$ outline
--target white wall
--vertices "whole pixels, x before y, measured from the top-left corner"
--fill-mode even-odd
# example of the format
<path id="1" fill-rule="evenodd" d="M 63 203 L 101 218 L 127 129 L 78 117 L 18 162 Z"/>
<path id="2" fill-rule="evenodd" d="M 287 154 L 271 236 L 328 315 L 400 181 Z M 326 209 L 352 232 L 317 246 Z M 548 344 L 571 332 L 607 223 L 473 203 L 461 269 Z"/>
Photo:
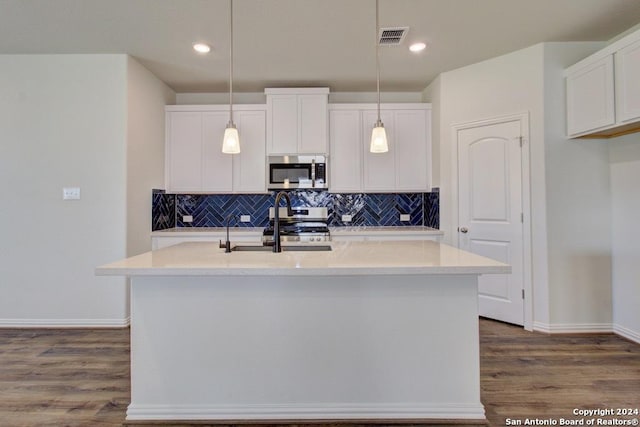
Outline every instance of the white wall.
<path id="1" fill-rule="evenodd" d="M 611 290 L 611 223 L 608 150 L 606 142 L 597 140 L 567 140 L 566 132 L 565 88 L 563 74 L 564 69 L 601 47 L 601 43 L 549 43 L 544 45 L 544 122 L 546 191 L 549 298 L 549 320 L 547 325 L 539 321 L 539 329 L 555 331 L 610 331 L 612 319 Z"/>
<path id="2" fill-rule="evenodd" d="M 0 326 L 75 325 L 122 326 L 127 316 L 125 279 L 121 278 L 98 278 L 93 273 L 97 265 L 123 258 L 126 254 L 125 144 L 126 132 L 126 57 L 122 55 L 0 55 L 0 198 Z M 62 189 L 65 185 L 81 187 L 81 201 L 62 201 Z"/>
<path id="3" fill-rule="evenodd" d="M 164 188 L 165 105 L 175 104 L 175 92 L 151 73 L 133 58 L 128 57 L 127 66 L 127 225 L 127 256 L 132 256 L 151 250 L 150 238 L 152 214 L 151 192 L 153 188 Z"/>
<path id="4" fill-rule="evenodd" d="M 469 66 L 441 74 L 425 92 L 426 102 L 434 102 L 434 108 L 437 100 L 427 97 L 432 94 L 439 94 L 440 104 L 440 134 L 433 137 L 439 142 L 440 162 L 440 224 L 445 233 L 445 240 L 449 243 L 457 243 L 457 235 L 454 225 L 457 220 L 457 202 L 454 198 L 453 184 L 455 179 L 453 166 L 456 162 L 455 153 L 455 143 L 452 139 L 452 125 L 518 113 L 530 112 L 532 127 L 532 145 L 541 146 L 543 141 L 542 122 L 542 92 L 536 88 L 542 88 L 542 50 L 540 45 Z M 432 87 L 439 84 L 440 88 Z"/>
<path id="5" fill-rule="evenodd" d="M 612 255 L 613 299 L 613 316 L 614 330 L 618 333 L 640 343 L 640 229 L 637 218 L 640 211 L 640 134 L 633 134 L 613 139 L 607 141 L 610 157 L 610 177 L 612 204 Z"/>
<path id="6" fill-rule="evenodd" d="M 556 43 L 538 45 L 442 74 L 423 92 L 425 101 L 434 103 L 434 110 L 440 110 L 440 133 L 434 136 L 434 145 L 439 145 L 440 159 L 440 221 L 447 243 L 457 244 L 457 197 L 455 167 L 457 156 L 452 131 L 452 125 L 526 112 L 529 116 L 529 139 L 530 171 L 533 301 L 531 317 L 535 328 L 546 330 L 581 330 L 611 326 L 610 283 L 607 277 L 608 267 L 606 255 L 610 242 L 606 231 L 596 230 L 591 237 L 584 234 L 593 227 L 592 219 L 604 213 L 602 202 L 607 206 L 606 149 L 595 143 L 580 144 L 566 141 L 564 126 L 564 91 L 562 69 L 600 48 L 600 43 Z M 567 208 L 567 203 L 574 203 L 575 207 Z"/>

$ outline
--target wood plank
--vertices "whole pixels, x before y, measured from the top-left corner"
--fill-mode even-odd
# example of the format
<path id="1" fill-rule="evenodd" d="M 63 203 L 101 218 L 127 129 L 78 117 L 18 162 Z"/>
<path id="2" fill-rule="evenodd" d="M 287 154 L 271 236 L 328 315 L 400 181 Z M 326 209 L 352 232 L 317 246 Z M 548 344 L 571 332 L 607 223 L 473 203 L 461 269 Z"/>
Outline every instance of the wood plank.
<path id="1" fill-rule="evenodd" d="M 551 418 L 580 419 L 571 415 L 574 408 L 588 409 L 629 407 L 640 409 L 640 345 L 611 334 L 550 335 L 525 331 L 519 327 L 481 318 L 480 327 L 481 347 L 481 393 L 490 427 L 504 425 L 506 419 Z M 242 424 L 237 422 L 162 423 L 125 422 L 126 408 L 130 401 L 129 378 L 129 329 L 0 329 L 0 426 L 55 426 L 66 425 L 89 426 L 110 426 L 171 425 L 175 426 L 230 425 Z M 415 426 L 452 425 L 448 420 L 413 421 L 409 422 L 359 420 L 344 422 L 298 420 L 279 424 L 334 427 L 338 426 L 393 425 Z M 259 422 L 249 422 L 252 427 L 270 425 Z M 466 422 L 459 425 L 479 425 Z"/>

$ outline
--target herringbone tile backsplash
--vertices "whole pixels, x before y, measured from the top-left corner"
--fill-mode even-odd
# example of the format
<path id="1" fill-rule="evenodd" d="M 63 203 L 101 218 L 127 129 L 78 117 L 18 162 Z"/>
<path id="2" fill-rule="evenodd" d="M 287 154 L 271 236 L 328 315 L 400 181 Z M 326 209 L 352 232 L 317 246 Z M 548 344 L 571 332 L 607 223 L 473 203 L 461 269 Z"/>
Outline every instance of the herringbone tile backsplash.
<path id="1" fill-rule="evenodd" d="M 426 226 L 439 228 L 439 196 L 438 192 L 426 193 L 371 193 L 345 194 L 303 190 L 289 192 L 293 206 L 327 207 L 329 214 L 329 226 Z M 229 214 L 237 218 L 241 215 L 250 215 L 252 221 L 248 222 L 231 221 L 233 225 L 241 227 L 265 227 L 268 222 L 268 208 L 274 205 L 276 193 L 266 194 L 209 194 L 205 195 L 167 194 L 160 190 L 153 190 L 153 231 L 176 227 L 223 227 Z M 345 213 L 352 216 L 351 222 L 346 223 L 342 222 L 342 217 Z M 400 221 L 400 214 L 410 214 L 410 221 Z M 189 223 L 182 222 L 183 216 L 192 216 L 193 221 Z"/>

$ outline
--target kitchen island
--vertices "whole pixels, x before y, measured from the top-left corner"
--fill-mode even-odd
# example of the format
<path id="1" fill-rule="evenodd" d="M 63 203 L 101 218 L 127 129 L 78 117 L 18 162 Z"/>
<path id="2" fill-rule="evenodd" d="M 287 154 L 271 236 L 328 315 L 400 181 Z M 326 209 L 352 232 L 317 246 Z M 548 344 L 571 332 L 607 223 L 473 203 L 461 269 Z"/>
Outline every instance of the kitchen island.
<path id="1" fill-rule="evenodd" d="M 446 419 L 485 420 L 480 394 L 477 280 L 479 274 L 509 273 L 510 266 L 432 241 L 387 241 L 383 242 L 334 242 L 328 252 L 290 251 L 279 253 L 252 251 L 226 253 L 213 243 L 183 243 L 96 268 L 99 275 L 123 275 L 131 277 L 131 401 L 127 413 L 127 420 L 425 420 Z"/>

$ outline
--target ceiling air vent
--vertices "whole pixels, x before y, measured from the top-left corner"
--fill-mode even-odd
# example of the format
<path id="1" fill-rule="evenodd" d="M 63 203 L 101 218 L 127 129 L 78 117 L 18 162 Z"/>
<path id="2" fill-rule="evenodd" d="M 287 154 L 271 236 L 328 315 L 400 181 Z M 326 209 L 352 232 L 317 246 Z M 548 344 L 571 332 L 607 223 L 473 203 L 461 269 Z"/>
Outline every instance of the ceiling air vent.
<path id="1" fill-rule="evenodd" d="M 410 27 L 389 27 L 387 28 L 380 28 L 379 37 L 379 46 L 396 46 L 401 44 L 407 33 Z"/>

